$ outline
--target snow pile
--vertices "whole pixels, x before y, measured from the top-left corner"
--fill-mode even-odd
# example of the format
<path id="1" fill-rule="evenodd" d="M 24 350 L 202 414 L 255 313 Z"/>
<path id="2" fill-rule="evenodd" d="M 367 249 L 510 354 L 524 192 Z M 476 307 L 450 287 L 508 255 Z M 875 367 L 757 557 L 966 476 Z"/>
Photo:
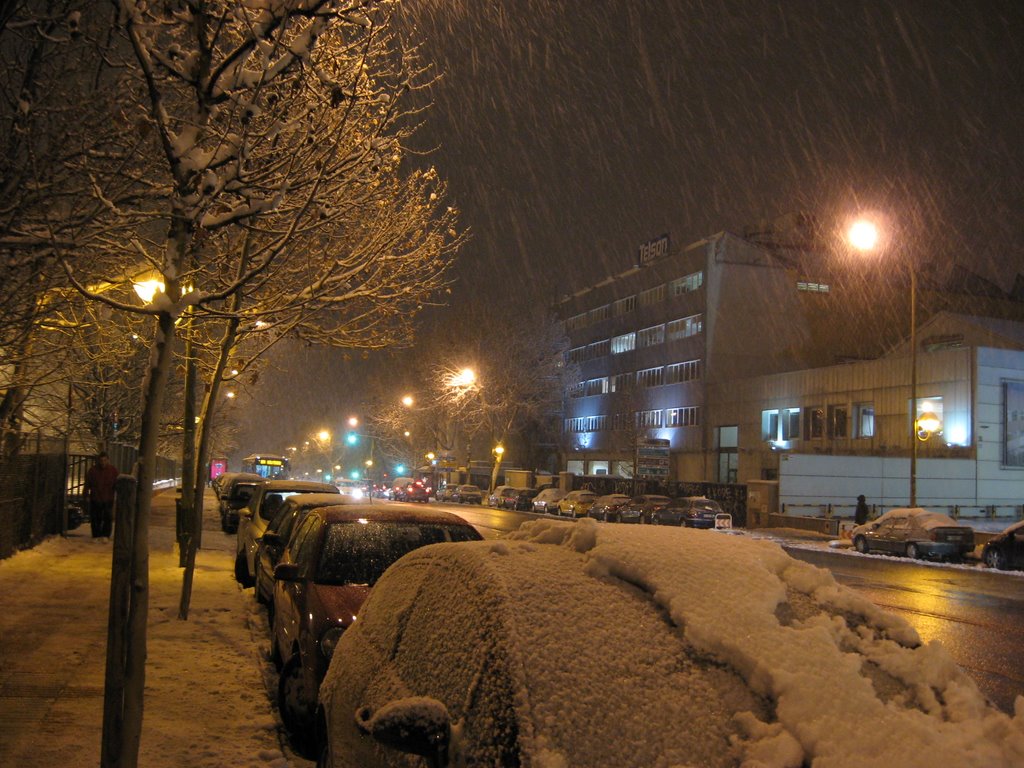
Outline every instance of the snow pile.
<path id="1" fill-rule="evenodd" d="M 791 558 L 775 544 L 713 536 L 681 528 L 601 526 L 587 519 L 574 524 L 541 519 L 527 524 L 508 538 L 535 544 L 554 544 L 585 554 L 585 570 L 596 579 L 614 579 L 638 587 L 663 609 L 690 645 L 739 673 L 753 691 L 771 704 L 766 712 L 743 711 L 733 714 L 743 736 L 734 739 L 748 764 L 774 766 L 927 766 L 939 756 L 961 766 L 1007 766 L 1024 764 L 1024 699 L 1019 698 L 1014 719 L 989 706 L 974 684 L 939 644 L 920 645 L 916 632 L 902 619 L 885 613 L 864 598 L 837 584 L 829 573 Z M 610 660 L 636 649 L 615 646 L 612 638 L 594 637 Z"/>

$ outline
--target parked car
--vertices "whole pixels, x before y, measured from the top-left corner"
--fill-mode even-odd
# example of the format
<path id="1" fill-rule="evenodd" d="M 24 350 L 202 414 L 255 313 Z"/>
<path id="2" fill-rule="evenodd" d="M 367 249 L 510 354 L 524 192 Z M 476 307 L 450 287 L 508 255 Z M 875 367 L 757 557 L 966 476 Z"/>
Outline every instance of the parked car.
<path id="1" fill-rule="evenodd" d="M 515 490 L 515 486 L 505 485 L 498 485 L 487 495 L 487 505 L 491 507 L 497 507 L 501 506 L 501 500 L 506 492 L 511 490 Z"/>
<path id="2" fill-rule="evenodd" d="M 1024 569 L 1024 520 L 1010 526 L 984 544 L 982 551 L 982 560 L 987 566 L 997 569 Z"/>
<path id="3" fill-rule="evenodd" d="M 540 491 L 537 496 L 533 499 L 533 511 L 540 513 L 547 513 L 555 510 L 558 501 L 566 495 L 566 492 L 558 488 L 547 488 Z"/>
<path id="4" fill-rule="evenodd" d="M 364 482 L 356 480 L 342 478 L 334 481 L 342 495 L 350 496 L 357 500 L 361 500 L 369 496 L 369 490 L 367 486 Z"/>
<path id="5" fill-rule="evenodd" d="M 295 530 L 274 571 L 272 656 L 282 663 L 279 681 L 279 711 L 298 748 L 308 755 L 316 755 L 317 694 L 340 636 L 352 625 L 367 594 L 388 567 L 407 552 L 432 543 L 477 541 L 482 538 L 477 530 L 457 516 L 440 510 L 374 506 L 356 504 L 312 508 Z"/>
<path id="6" fill-rule="evenodd" d="M 456 503 L 465 504 L 482 504 L 483 498 L 483 492 L 478 486 L 471 484 L 462 484 L 455 487 L 451 500 Z"/>
<path id="7" fill-rule="evenodd" d="M 617 508 L 613 514 L 608 516 L 608 522 L 631 523 L 651 523 L 656 513 L 667 505 L 671 500 L 668 496 L 652 494 L 642 494 L 630 498 L 629 502 Z"/>
<path id="8" fill-rule="evenodd" d="M 631 498 L 626 494 L 615 493 L 603 495 L 596 498 L 588 511 L 588 517 L 598 520 L 608 521 L 610 514 L 614 519 L 614 515 L 618 508 L 629 502 Z"/>
<path id="9" fill-rule="evenodd" d="M 540 493 L 535 489 L 520 488 L 515 490 L 514 494 L 505 495 L 502 500 L 501 506 L 504 508 L 517 511 L 528 511 L 533 509 L 533 499 Z"/>
<path id="10" fill-rule="evenodd" d="M 225 473 L 217 478 L 215 490 L 218 500 L 218 506 L 221 523 L 221 529 L 226 533 L 233 533 L 237 530 L 239 519 L 239 508 L 246 506 L 251 497 L 256 484 L 263 482 L 264 478 L 252 473 Z"/>
<path id="11" fill-rule="evenodd" d="M 406 502 L 417 502 L 426 503 L 429 501 L 432 489 L 423 479 L 412 481 L 404 485 L 395 488 L 394 500 Z"/>
<path id="12" fill-rule="evenodd" d="M 435 500 L 439 502 L 452 502 L 454 501 L 453 497 L 458 486 L 454 484 L 446 484 L 437 488 L 435 492 Z"/>
<path id="13" fill-rule="evenodd" d="M 290 539 L 291 534 L 311 510 L 317 507 L 361 503 L 349 494 L 319 493 L 295 494 L 286 499 L 257 542 L 255 592 L 257 601 L 266 605 L 272 610 L 272 603 L 274 579 L 274 569 Z"/>
<path id="14" fill-rule="evenodd" d="M 538 519 L 502 540 L 426 546 L 395 562 L 374 587 L 354 623 L 339 639 L 321 694 L 328 745 L 320 764 L 334 768 L 381 768 L 395 766 L 562 766 L 636 768 L 677 765 L 726 766 L 749 764 L 902 766 L 925 763 L 922 755 L 939 755 L 952 766 L 1016 765 L 1020 760 L 1020 725 L 989 703 L 941 644 L 923 644 L 906 619 L 885 612 L 822 570 L 779 551 L 765 558 L 764 542 L 710 536 L 683 528 L 646 529 Z M 887 738 L 873 738 L 865 759 L 865 718 Z M 764 599 L 766 589 L 783 601 Z"/>
<path id="15" fill-rule="evenodd" d="M 974 549 L 974 533 L 971 527 L 963 525 L 943 514 L 921 508 L 896 508 L 885 513 L 875 520 L 854 528 L 851 534 L 853 546 L 858 552 L 865 553 L 876 551 L 902 555 L 912 558 L 947 558 L 959 560 Z"/>
<path id="16" fill-rule="evenodd" d="M 286 498 L 296 494 L 307 493 L 329 493 L 341 495 L 334 484 L 308 481 L 282 480 L 265 480 L 257 485 L 246 507 L 239 510 L 240 516 L 236 536 L 235 578 L 244 587 L 254 586 L 255 582 L 257 541 L 263 534 L 268 524 L 274 517 Z"/>
<path id="17" fill-rule="evenodd" d="M 557 513 L 560 515 L 567 515 L 574 518 L 586 517 L 590 508 L 597 498 L 597 494 L 589 490 L 572 490 L 557 502 Z"/>
<path id="18" fill-rule="evenodd" d="M 726 515 L 717 501 L 701 496 L 673 498 L 670 503 L 655 513 L 652 522 L 659 524 L 682 525 L 692 528 L 711 529 L 722 524 L 719 515 Z"/>

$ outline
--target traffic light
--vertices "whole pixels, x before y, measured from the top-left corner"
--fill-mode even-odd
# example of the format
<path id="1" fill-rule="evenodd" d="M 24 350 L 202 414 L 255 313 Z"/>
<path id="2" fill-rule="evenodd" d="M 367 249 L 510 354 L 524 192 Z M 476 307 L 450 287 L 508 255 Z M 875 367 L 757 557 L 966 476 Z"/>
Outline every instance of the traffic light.
<path id="1" fill-rule="evenodd" d="M 346 436 L 346 443 L 351 446 L 353 446 L 357 444 L 359 440 L 358 434 L 354 432 L 349 432 Z"/>

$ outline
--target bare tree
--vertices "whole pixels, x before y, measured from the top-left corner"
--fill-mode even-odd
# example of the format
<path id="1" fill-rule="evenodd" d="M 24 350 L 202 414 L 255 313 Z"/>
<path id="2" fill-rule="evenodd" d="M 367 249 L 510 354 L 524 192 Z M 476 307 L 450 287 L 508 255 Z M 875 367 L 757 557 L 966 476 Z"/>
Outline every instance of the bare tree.
<path id="1" fill-rule="evenodd" d="M 130 549 L 128 582 L 131 587 L 122 689 L 106 691 L 117 698 L 118 734 L 103 740 L 105 765 L 135 765 L 142 722 L 148 589 L 148 524 L 160 423 L 178 328 L 217 321 L 222 328 L 207 381 L 207 423 L 233 354 L 247 345 L 254 347 L 250 361 L 281 337 L 372 348 L 403 337 L 410 318 L 442 285 L 451 256 L 461 240 L 443 184 L 432 170 L 415 170 L 404 160 L 403 141 L 417 116 L 403 112 L 401 95 L 428 82 L 415 50 L 396 35 L 391 16 L 395 4 L 381 0 L 286 0 L 282 3 L 245 5 L 227 1 L 173 2 L 154 4 L 112 2 L 118 18 L 96 79 L 98 92 L 118 94 L 103 145 L 62 158 L 60 166 L 78 194 L 41 212 L 46 227 L 34 234 L 60 263 L 70 283 L 84 295 L 115 310 L 151 316 L 155 325 L 142 392 L 137 494 L 130 542 L 115 542 Z M 145 306 L 96 286 L 131 282 L 149 270 L 163 287 Z"/>

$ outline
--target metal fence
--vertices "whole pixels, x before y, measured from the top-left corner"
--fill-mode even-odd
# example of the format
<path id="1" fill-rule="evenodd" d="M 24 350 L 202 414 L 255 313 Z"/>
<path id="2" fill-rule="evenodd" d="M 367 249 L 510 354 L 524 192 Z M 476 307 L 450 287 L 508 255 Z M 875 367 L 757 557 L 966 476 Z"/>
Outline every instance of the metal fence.
<path id="1" fill-rule="evenodd" d="M 67 529 L 67 512 L 69 505 L 81 505 L 83 500 L 85 476 L 94 459 L 93 455 L 55 453 L 24 453 L 0 463 L 0 560 L 9 557 L 17 551 L 35 546 L 47 536 L 63 534 Z M 134 473 L 137 451 L 133 446 L 116 445 L 106 449 L 111 461 L 122 473 Z M 158 456 L 156 471 L 157 484 L 172 484 L 179 476 L 177 462 Z M 46 446 L 38 443 L 25 446 L 45 450 Z"/>

